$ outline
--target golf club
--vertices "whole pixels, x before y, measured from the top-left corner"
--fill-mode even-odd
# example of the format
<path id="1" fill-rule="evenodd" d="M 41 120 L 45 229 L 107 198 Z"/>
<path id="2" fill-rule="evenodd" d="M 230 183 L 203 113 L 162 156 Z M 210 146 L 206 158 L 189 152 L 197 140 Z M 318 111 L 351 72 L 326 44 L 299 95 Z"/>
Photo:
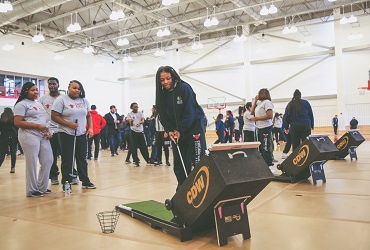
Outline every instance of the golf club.
<path id="1" fill-rule="evenodd" d="M 73 171 L 74 171 L 75 159 L 75 153 L 76 141 L 77 127 L 75 130 L 74 136 L 73 151 L 73 158 L 70 176 L 74 178 L 78 177 L 76 176 L 78 175 L 75 175 Z M 75 123 L 78 123 L 78 119 L 77 120 L 76 118 Z"/>
<path id="2" fill-rule="evenodd" d="M 188 176 L 184 162 L 182 156 L 180 149 L 178 145 L 178 143 L 175 143 L 177 147 L 177 149 L 179 153 L 179 154 L 182 164 L 186 178 L 188 177 Z"/>

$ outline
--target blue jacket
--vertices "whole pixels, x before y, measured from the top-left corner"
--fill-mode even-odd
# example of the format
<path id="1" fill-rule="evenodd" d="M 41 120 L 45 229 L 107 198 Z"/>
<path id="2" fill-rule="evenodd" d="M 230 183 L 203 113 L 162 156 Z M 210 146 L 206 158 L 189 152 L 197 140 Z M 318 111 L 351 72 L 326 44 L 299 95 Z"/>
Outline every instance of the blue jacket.
<path id="1" fill-rule="evenodd" d="M 222 132 L 220 131 L 224 132 L 225 130 L 225 126 L 223 121 L 221 120 L 219 120 L 216 124 L 216 131 L 218 132 Z"/>
<path id="2" fill-rule="evenodd" d="M 171 91 L 162 90 L 162 94 L 164 99 L 164 103 L 165 110 L 164 114 L 160 114 L 160 119 L 166 130 L 170 131 L 177 130 L 186 134 L 191 134 L 200 133 L 203 125 L 204 113 L 202 109 L 199 105 L 196 100 L 196 96 L 191 87 L 188 83 L 183 81 L 179 84 Z"/>
<path id="3" fill-rule="evenodd" d="M 301 99 L 301 108 L 300 112 L 296 112 L 294 105 L 292 105 L 292 102 L 289 102 L 285 110 L 284 119 L 284 129 L 288 129 L 290 124 L 291 125 L 302 125 L 309 124 L 312 130 L 314 127 L 314 119 L 312 109 L 310 104 L 307 100 Z"/>

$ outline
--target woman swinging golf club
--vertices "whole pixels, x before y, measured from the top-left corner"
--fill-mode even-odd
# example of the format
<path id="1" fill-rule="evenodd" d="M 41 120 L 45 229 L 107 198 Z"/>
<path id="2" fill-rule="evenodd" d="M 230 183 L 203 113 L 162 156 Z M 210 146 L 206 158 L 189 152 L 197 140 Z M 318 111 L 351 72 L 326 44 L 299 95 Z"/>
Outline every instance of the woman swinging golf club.
<path id="1" fill-rule="evenodd" d="M 198 163 L 205 150 L 205 132 L 203 127 L 205 116 L 203 110 L 196 101 L 196 95 L 189 84 L 181 80 L 177 72 L 171 66 L 164 66 L 159 68 L 156 74 L 156 106 L 159 114 L 160 120 L 163 125 L 168 132 L 171 139 L 176 145 L 173 149 L 174 165 L 174 170 L 178 183 L 177 190 L 184 181 L 194 165 Z"/>
<path id="2" fill-rule="evenodd" d="M 79 178 L 82 183 L 83 188 L 95 189 L 96 187 L 90 180 L 88 176 L 87 163 L 86 158 L 87 146 L 86 133 L 89 137 L 93 136 L 92 123 L 90 112 L 90 106 L 85 97 L 85 93 L 82 85 L 78 80 L 73 80 L 69 83 L 67 95 L 60 95 L 53 104 L 51 117 L 58 125 L 58 132 L 61 148 L 61 157 L 62 159 L 61 166 L 63 189 L 67 180 L 70 184 L 74 175 L 73 171 L 74 161 L 76 161 L 77 169 Z M 88 129 L 86 132 L 86 126 L 87 125 Z"/>

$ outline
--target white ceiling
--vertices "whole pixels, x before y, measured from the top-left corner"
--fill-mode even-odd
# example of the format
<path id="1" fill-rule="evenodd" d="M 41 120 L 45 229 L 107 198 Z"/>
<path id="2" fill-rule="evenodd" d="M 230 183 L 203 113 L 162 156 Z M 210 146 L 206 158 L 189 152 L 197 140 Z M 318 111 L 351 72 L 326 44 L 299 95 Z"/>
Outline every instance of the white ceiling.
<path id="1" fill-rule="evenodd" d="M 289 21 L 293 18 L 293 23 L 316 19 L 326 22 L 333 14 L 333 9 L 344 7 L 345 15 L 350 16 L 352 2 L 352 10 L 367 15 L 369 11 L 370 1 L 337 0 L 333 2 L 326 0 L 277 0 L 273 1 L 253 0 L 196 0 L 181 0 L 178 4 L 163 6 L 160 0 L 141 0 L 135 1 L 119 0 L 88 0 L 16 0 L 12 2 L 14 10 L 6 13 L 0 13 L 0 29 L 1 35 L 17 35 L 31 38 L 36 32 L 36 25 L 40 25 L 45 38 L 42 43 L 57 45 L 60 49 L 56 53 L 72 49 L 83 49 L 90 40 L 95 50 L 94 54 L 99 54 L 119 59 L 129 50 L 132 55 L 150 53 L 158 46 L 168 47 L 174 40 L 178 40 L 179 46 L 190 45 L 193 40 L 194 36 L 200 35 L 202 40 L 211 39 L 219 40 L 234 35 L 236 26 L 240 34 L 242 28 L 250 34 L 259 33 L 266 29 L 277 27 L 283 29 L 286 17 Z M 215 5 L 215 14 L 219 21 L 219 25 L 207 28 L 203 25 L 207 15 L 207 6 L 209 10 L 209 15 L 212 16 Z M 261 7 L 265 4 L 268 8 L 273 3 L 278 9 L 278 13 L 265 16 L 260 15 Z M 115 21 L 108 19 L 113 9 L 122 9 L 125 14 L 125 18 Z M 73 23 L 77 19 L 82 28 L 80 31 L 71 33 L 66 30 L 71 21 L 71 13 L 73 13 Z M 172 33 L 167 37 L 158 37 L 156 34 L 159 28 L 165 28 L 167 25 Z M 118 37 L 125 37 L 130 41 L 130 45 L 121 47 L 116 44 Z"/>

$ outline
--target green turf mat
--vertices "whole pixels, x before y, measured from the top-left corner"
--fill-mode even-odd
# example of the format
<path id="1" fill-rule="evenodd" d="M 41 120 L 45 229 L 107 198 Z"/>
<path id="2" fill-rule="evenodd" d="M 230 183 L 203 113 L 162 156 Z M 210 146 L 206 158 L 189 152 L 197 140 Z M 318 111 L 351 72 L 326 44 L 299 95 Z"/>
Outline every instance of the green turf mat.
<path id="1" fill-rule="evenodd" d="M 155 217 L 166 221 L 170 221 L 174 217 L 171 211 L 170 211 L 166 209 L 164 204 L 157 201 L 152 200 L 148 200 L 148 201 L 137 202 L 133 203 L 123 204 L 125 206 L 129 207 L 133 209 Z"/>

